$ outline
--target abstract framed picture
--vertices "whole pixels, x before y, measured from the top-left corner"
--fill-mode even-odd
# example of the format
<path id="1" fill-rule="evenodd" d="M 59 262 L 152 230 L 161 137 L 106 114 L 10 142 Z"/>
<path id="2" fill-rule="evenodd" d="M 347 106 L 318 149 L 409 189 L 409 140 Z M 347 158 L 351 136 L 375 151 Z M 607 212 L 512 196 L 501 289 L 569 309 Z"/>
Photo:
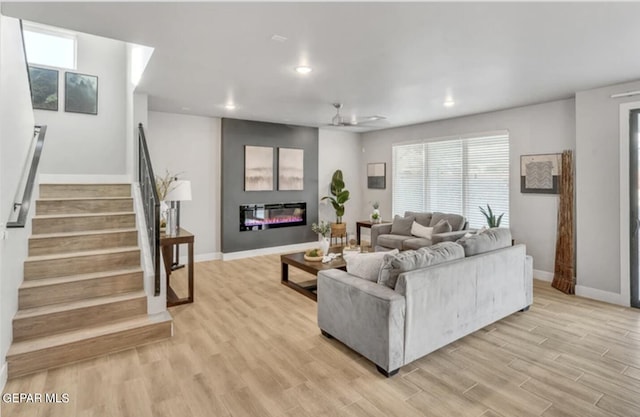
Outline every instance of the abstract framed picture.
<path id="1" fill-rule="evenodd" d="M 29 75 L 31 86 L 32 105 L 33 109 L 57 111 L 58 109 L 58 71 L 51 69 L 41 68 L 33 66 L 29 66 Z"/>
<path id="2" fill-rule="evenodd" d="M 67 112 L 97 115 L 98 111 L 98 77 L 96 76 L 75 73 L 69 72 L 65 72 L 65 111 Z"/>
<path id="3" fill-rule="evenodd" d="M 304 149 L 286 148 L 278 148 L 278 191 L 300 190 L 304 189 Z"/>
<path id="4" fill-rule="evenodd" d="M 244 187 L 245 191 L 273 191 L 273 147 L 253 146 L 245 145 L 245 174 Z"/>
<path id="5" fill-rule="evenodd" d="M 540 154 L 536 155 L 521 155 L 521 193 L 559 194 L 559 180 L 561 173 L 561 154 Z"/>
<path id="6" fill-rule="evenodd" d="M 369 189 L 386 189 L 386 163 L 368 163 L 367 166 L 367 183 Z"/>

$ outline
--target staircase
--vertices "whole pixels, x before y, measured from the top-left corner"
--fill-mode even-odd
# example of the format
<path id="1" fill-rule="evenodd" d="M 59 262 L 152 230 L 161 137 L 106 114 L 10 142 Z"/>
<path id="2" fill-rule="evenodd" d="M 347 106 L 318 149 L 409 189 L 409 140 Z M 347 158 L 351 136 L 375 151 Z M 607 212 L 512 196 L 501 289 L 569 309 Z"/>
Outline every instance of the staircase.
<path id="1" fill-rule="evenodd" d="M 24 265 L 24 281 L 19 289 L 19 307 L 13 321 L 13 343 L 7 355 L 9 378 L 15 377 L 114 352 L 171 337 L 172 323 L 168 313 L 152 316 L 147 315 L 147 301 L 143 286 L 143 274 L 130 184 L 41 184 L 40 199 L 36 201 L 36 211 L 32 221 L 32 235 L 29 240 L 29 253 Z"/>

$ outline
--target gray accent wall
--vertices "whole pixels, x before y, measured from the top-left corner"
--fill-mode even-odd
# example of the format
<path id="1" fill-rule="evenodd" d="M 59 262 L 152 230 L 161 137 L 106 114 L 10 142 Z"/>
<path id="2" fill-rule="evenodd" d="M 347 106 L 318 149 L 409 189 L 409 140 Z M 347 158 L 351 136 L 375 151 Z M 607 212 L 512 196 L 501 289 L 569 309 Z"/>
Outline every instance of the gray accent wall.
<path id="1" fill-rule="evenodd" d="M 308 242 L 318 239 L 311 229 L 311 223 L 317 221 L 318 215 L 318 128 L 313 128 L 224 118 L 222 122 L 222 141 L 221 212 L 222 236 L 221 240 L 222 252 L 226 253 Z M 270 229 L 258 231 L 239 232 L 239 208 L 240 204 L 261 203 L 300 202 L 307 202 L 307 225 Z M 244 191 L 244 149 L 245 145 L 273 147 L 274 191 Z M 304 149 L 304 191 L 277 191 L 277 156 L 279 147 Z"/>

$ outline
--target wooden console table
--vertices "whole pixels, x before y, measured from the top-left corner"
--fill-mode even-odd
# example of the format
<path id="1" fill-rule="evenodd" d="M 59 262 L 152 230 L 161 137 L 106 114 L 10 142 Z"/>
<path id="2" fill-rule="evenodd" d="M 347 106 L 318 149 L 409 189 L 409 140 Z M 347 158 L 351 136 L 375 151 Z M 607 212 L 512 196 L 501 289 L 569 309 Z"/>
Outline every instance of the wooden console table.
<path id="1" fill-rule="evenodd" d="M 167 278 L 167 307 L 189 303 L 193 303 L 194 299 L 194 235 L 181 227 L 176 236 L 161 235 L 160 241 L 161 251 Z M 170 277 L 172 272 L 173 252 L 174 247 L 180 244 L 188 244 L 188 259 L 187 263 L 188 273 L 188 296 L 180 299 L 171 287 L 170 282 Z"/>

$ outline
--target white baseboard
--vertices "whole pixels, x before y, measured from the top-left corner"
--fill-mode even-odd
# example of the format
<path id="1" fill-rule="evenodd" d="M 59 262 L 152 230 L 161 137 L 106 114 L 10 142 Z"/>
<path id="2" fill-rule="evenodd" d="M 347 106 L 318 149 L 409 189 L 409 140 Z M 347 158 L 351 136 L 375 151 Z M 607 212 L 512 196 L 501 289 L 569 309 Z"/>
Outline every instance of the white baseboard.
<path id="1" fill-rule="evenodd" d="M 302 251 L 318 247 L 318 242 L 316 241 L 289 245 L 265 248 L 227 253 L 222 253 L 222 260 L 226 261 L 246 258 L 251 257 L 268 255 L 291 252 Z"/>
<path id="2" fill-rule="evenodd" d="M 4 388 L 7 381 L 8 373 L 8 371 L 7 362 L 5 361 L 0 369 L 0 392 L 4 392 Z"/>
<path id="3" fill-rule="evenodd" d="M 540 270 L 533 269 L 533 276 L 534 278 L 539 280 L 551 282 L 553 280 L 554 274 L 551 272 Z"/>
<path id="4" fill-rule="evenodd" d="M 588 298 L 613 304 L 629 307 L 630 305 L 630 300 L 624 300 L 621 294 L 601 290 L 589 287 L 581 286 L 576 284 L 575 292 L 576 296 Z"/>
<path id="5" fill-rule="evenodd" d="M 131 176 L 126 174 L 120 175 L 84 175 L 62 174 L 40 174 L 40 184 L 74 184 L 95 183 L 102 184 L 125 183 L 132 183 L 133 181 Z"/>

